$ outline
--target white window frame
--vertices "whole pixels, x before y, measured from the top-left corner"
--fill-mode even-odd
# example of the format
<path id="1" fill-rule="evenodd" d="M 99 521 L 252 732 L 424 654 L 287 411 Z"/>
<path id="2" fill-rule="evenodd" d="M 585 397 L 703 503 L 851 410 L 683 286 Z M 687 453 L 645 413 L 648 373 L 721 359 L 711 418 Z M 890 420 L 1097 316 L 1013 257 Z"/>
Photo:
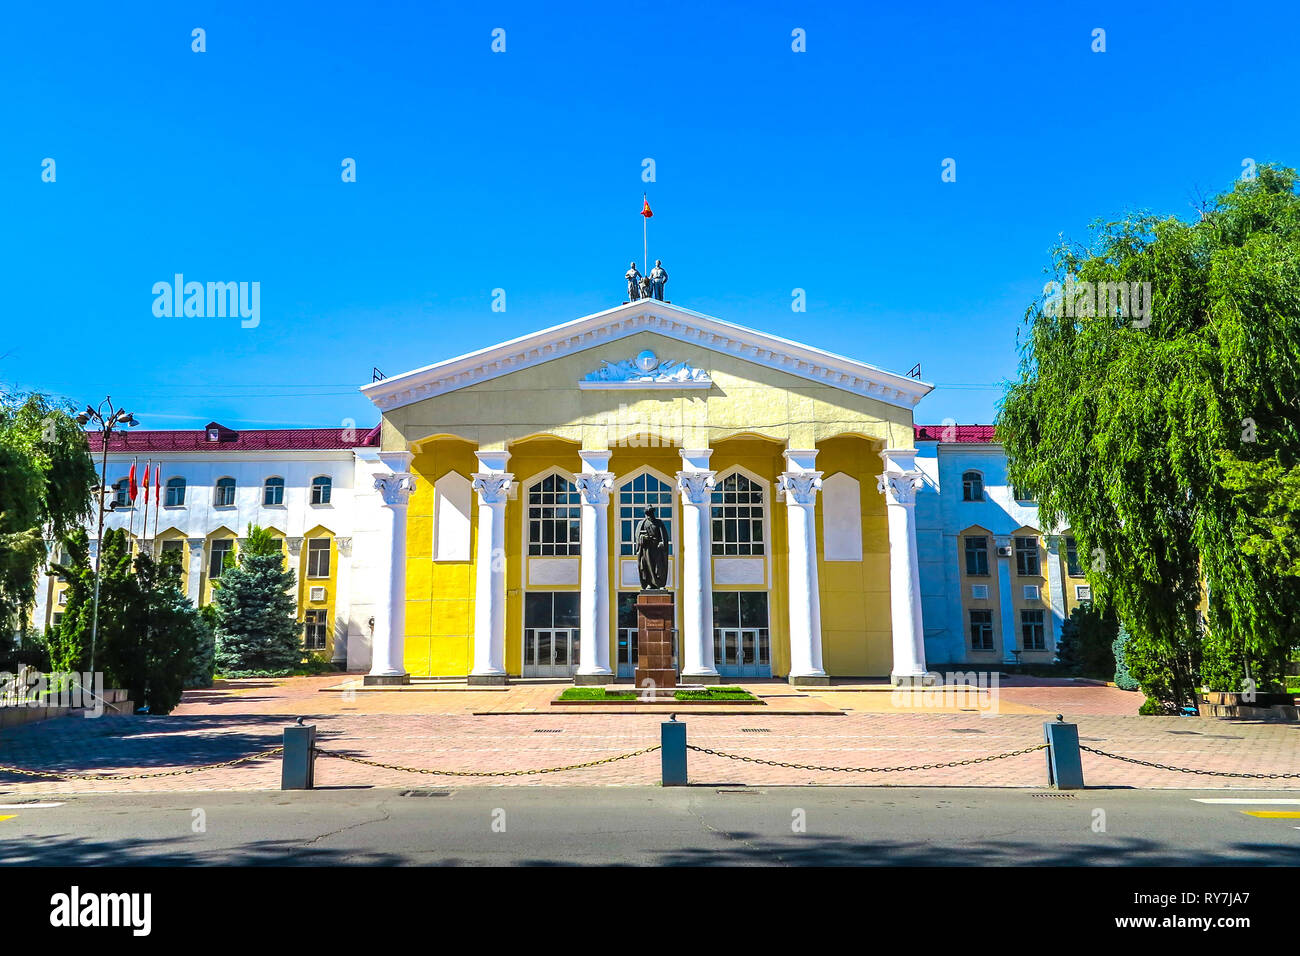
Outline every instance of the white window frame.
<path id="1" fill-rule="evenodd" d="M 670 563 L 676 553 L 675 532 L 680 529 L 677 510 L 678 494 L 675 479 L 649 466 L 643 466 L 617 480 L 611 500 L 615 510 L 614 519 L 617 524 L 614 547 L 616 557 L 623 559 L 631 558 L 632 554 L 623 554 L 623 543 L 635 546 L 635 527 L 644 514 L 635 510 L 643 505 L 632 504 L 633 514 L 630 520 L 630 538 L 623 538 L 624 520 L 622 514 L 622 496 L 625 491 L 633 493 L 628 487 L 640 476 L 652 477 L 667 487 L 669 517 L 665 518 L 662 504 L 656 504 L 656 515 L 669 526 L 669 557 Z"/>
<path id="2" fill-rule="evenodd" d="M 332 500 L 333 480 L 331 475 L 320 474 L 313 477 L 310 492 L 310 503 L 315 506 L 332 506 Z M 323 501 L 318 499 L 323 497 Z"/>
<path id="3" fill-rule="evenodd" d="M 309 579 L 328 579 L 330 575 L 330 569 L 332 565 L 332 541 L 331 537 L 321 536 L 323 537 L 310 538 L 305 542 L 306 558 L 306 566 L 305 577 Z M 324 574 L 318 573 L 313 566 L 313 555 L 323 553 L 325 554 L 326 569 Z M 323 549 L 318 545 L 323 542 L 325 546 Z"/>
<path id="4" fill-rule="evenodd" d="M 185 503 L 188 486 L 186 479 L 182 476 L 171 476 L 165 481 L 163 494 L 164 508 L 178 508 L 185 507 Z M 179 501 L 172 502 L 172 491 L 179 491 Z M 175 486 L 173 482 L 180 482 Z"/>
<path id="5" fill-rule="evenodd" d="M 284 507 L 285 480 L 282 476 L 274 475 L 266 478 L 263 484 L 262 507 Z M 278 489 L 278 501 L 267 501 L 267 492 L 273 488 Z M 272 482 L 278 482 L 278 484 L 272 484 Z"/>
<path id="6" fill-rule="evenodd" d="M 983 471 L 975 469 L 964 469 L 961 476 L 962 488 L 962 502 L 982 502 L 986 500 L 986 489 Z M 970 475 L 975 475 L 979 483 L 979 497 L 968 497 L 968 489 L 967 482 Z"/>
<path id="7" fill-rule="evenodd" d="M 238 485 L 237 480 L 232 476 L 222 475 L 214 483 L 213 508 L 232 508 L 236 506 Z M 222 491 L 226 487 L 230 488 L 230 502 L 223 502 Z M 225 481 L 231 482 L 226 486 L 221 483 Z"/>

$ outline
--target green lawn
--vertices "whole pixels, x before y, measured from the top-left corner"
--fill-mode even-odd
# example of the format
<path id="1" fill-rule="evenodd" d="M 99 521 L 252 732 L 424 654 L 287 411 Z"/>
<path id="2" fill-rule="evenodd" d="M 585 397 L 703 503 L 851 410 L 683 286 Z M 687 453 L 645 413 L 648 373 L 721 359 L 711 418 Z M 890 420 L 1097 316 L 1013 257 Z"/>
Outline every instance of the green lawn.
<path id="1" fill-rule="evenodd" d="M 685 701 L 723 701 L 758 700 L 753 695 L 738 687 L 727 686 L 705 688 L 700 690 L 679 690 L 674 695 L 674 700 Z M 609 692 L 601 687 L 574 687 L 565 690 L 560 696 L 559 701 L 609 701 L 622 700 L 627 701 L 639 699 L 640 694 L 634 690 Z"/>

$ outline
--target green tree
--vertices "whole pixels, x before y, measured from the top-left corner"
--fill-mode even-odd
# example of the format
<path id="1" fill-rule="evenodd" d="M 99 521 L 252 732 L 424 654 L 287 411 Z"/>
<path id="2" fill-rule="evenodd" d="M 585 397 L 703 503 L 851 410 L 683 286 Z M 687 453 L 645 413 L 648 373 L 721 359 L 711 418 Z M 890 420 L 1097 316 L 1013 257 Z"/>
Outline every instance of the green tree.
<path id="1" fill-rule="evenodd" d="M 1113 680 L 1116 669 L 1113 645 L 1118 632 L 1118 625 L 1113 614 L 1086 604 L 1075 608 L 1063 625 L 1058 646 L 1058 659 L 1063 669 L 1070 673 L 1101 680 Z"/>
<path id="2" fill-rule="evenodd" d="M 131 700 L 155 714 L 169 713 L 180 700 L 185 680 L 195 666 L 207 628 L 199 614 L 180 589 L 174 555 L 156 563 L 148 553 L 132 557 L 129 537 L 123 529 L 108 529 L 103 536 L 101 559 L 96 667 L 105 671 L 107 685 L 127 689 Z M 68 580 L 68 601 L 59 624 L 52 630 L 50 639 L 51 665 L 55 671 L 86 671 L 89 666 L 95 575 L 84 531 L 78 529 L 65 540 L 68 561 L 51 569 Z"/>
<path id="3" fill-rule="evenodd" d="M 7 638 L 13 629 L 27 633 L 29 613 L 34 601 L 37 575 L 47 558 L 44 540 L 63 538 L 90 515 L 91 489 L 98 481 L 84 434 L 66 409 L 42 395 L 17 393 L 0 386 L 0 634 Z"/>
<path id="4" fill-rule="evenodd" d="M 1095 226 L 1090 246 L 1061 243 L 1052 256 L 1053 295 L 1027 309 L 1019 380 L 1009 387 L 997 423 L 1015 484 L 1034 489 L 1043 514 L 1063 516 L 1085 552 L 1099 556 L 1088 576 L 1098 603 L 1115 611 L 1133 636 L 1126 649 L 1129 669 L 1150 696 L 1168 709 L 1194 701 L 1198 679 L 1220 684 L 1232 668 L 1200 673 L 1204 636 L 1202 609 L 1223 657 L 1267 663 L 1295 643 L 1300 611 L 1300 579 L 1280 573 L 1285 562 L 1263 547 L 1278 519 L 1260 503 L 1278 498 L 1265 487 L 1250 494 L 1234 482 L 1232 461 L 1267 478 L 1292 471 L 1300 458 L 1300 207 L 1294 171 L 1264 165 L 1255 180 L 1238 183 L 1192 222 L 1135 214 Z M 1248 550 L 1252 529 L 1261 545 Z"/>
<path id="5" fill-rule="evenodd" d="M 266 529 L 251 525 L 235 562 L 226 568 L 214 586 L 214 601 L 217 611 L 217 635 L 216 666 L 223 675 L 232 676 L 290 673 L 303 659 L 300 636 L 301 625 L 296 619 L 296 604 L 292 592 L 295 582 L 295 572 L 286 568 L 282 547 Z"/>

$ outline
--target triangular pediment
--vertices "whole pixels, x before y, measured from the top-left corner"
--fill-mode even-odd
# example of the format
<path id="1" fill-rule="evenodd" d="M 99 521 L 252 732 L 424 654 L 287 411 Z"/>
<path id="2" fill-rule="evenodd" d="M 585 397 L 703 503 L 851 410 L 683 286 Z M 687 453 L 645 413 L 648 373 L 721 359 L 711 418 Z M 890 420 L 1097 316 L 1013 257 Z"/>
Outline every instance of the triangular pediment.
<path id="1" fill-rule="evenodd" d="M 933 385 L 849 358 L 744 327 L 664 302 L 640 300 L 370 384 L 359 389 L 381 410 L 389 411 L 643 332 L 649 331 L 812 381 L 910 410 L 933 389 Z M 593 361 L 593 373 L 602 363 Z"/>

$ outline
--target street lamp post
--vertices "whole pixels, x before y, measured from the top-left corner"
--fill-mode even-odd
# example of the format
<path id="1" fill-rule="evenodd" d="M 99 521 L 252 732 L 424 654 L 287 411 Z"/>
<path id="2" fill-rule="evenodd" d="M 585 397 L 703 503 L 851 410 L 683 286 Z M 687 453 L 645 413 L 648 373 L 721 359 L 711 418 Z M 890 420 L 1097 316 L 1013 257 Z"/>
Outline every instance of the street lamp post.
<path id="1" fill-rule="evenodd" d="M 93 423 L 100 431 L 102 436 L 101 479 L 99 491 L 98 527 L 96 543 L 95 580 L 92 619 L 92 641 L 90 657 L 90 672 L 94 674 L 100 592 L 100 578 L 103 550 L 102 542 L 105 510 L 105 500 L 109 490 L 106 480 L 107 453 L 111 434 L 118 425 L 137 427 L 139 423 L 132 414 L 122 409 L 113 409 L 110 395 L 96 407 L 87 406 L 75 419 L 81 427 Z"/>

